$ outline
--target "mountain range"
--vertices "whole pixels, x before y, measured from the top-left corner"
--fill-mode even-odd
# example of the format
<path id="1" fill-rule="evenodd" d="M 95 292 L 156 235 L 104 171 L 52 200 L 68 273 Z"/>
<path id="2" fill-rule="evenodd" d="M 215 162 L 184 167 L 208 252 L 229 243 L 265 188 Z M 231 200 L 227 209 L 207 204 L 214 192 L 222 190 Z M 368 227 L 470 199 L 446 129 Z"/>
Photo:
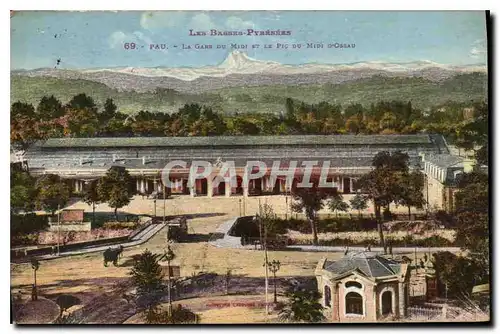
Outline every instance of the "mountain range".
<path id="1" fill-rule="evenodd" d="M 152 92 L 159 88 L 175 90 L 182 93 L 196 94 L 221 89 L 233 87 L 244 87 L 278 85 L 337 84 L 377 76 L 392 78 L 411 78 L 415 77 L 437 82 L 445 80 L 461 74 L 480 73 L 487 73 L 486 66 L 477 64 L 460 66 L 439 64 L 431 61 L 419 61 L 404 63 L 372 62 L 362 62 L 347 64 L 317 64 L 287 65 L 276 62 L 253 59 L 240 51 L 236 50 L 231 52 L 223 62 L 218 65 L 195 68 L 185 67 L 178 68 L 160 67 L 147 68 L 125 67 L 82 69 L 43 68 L 32 70 L 11 70 L 11 76 L 39 77 L 49 77 L 62 79 L 85 80 L 103 84 L 119 91 Z"/>

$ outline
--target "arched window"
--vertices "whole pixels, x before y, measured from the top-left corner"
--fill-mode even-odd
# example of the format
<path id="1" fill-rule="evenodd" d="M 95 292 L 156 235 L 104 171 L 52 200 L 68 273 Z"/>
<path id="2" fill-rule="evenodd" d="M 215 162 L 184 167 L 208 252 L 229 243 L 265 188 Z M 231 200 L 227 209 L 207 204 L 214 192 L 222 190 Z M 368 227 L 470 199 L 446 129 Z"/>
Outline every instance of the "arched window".
<path id="1" fill-rule="evenodd" d="M 361 295 L 359 293 L 355 292 L 350 292 L 346 294 L 345 300 L 346 314 L 354 314 L 363 315 L 363 299 Z"/>
<path id="2" fill-rule="evenodd" d="M 346 282 L 345 285 L 346 288 L 354 287 L 360 289 L 362 289 L 362 285 L 358 282 L 352 281 L 348 281 L 350 282 Z"/>
<path id="3" fill-rule="evenodd" d="M 326 307 L 330 307 L 331 305 L 331 290 L 329 286 L 327 285 L 325 285 L 324 288 L 324 303 Z"/>
<path id="4" fill-rule="evenodd" d="M 392 292 L 390 291 L 384 291 L 382 295 L 382 301 L 381 305 L 382 311 L 382 315 L 386 315 L 392 313 Z"/>

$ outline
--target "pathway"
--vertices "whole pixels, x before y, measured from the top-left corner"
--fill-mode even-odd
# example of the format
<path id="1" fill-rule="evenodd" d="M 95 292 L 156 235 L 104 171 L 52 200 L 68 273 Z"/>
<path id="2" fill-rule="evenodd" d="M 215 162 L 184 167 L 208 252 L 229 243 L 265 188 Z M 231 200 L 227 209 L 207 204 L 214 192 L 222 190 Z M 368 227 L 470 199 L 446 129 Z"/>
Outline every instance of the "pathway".
<path id="1" fill-rule="evenodd" d="M 152 224 L 147 227 L 142 231 L 136 235 L 129 241 L 121 243 L 114 244 L 113 247 L 117 247 L 121 246 L 125 248 L 131 247 L 143 244 L 150 239 L 167 225 L 162 223 L 160 224 Z M 49 260 L 68 256 L 85 254 L 90 253 L 104 251 L 110 247 L 109 243 L 108 245 L 96 246 L 88 246 L 80 248 L 80 249 L 62 252 L 58 255 L 54 255 L 50 254 L 47 255 L 37 256 L 37 260 Z M 21 262 L 28 262 L 28 260 L 24 260 L 26 261 Z"/>

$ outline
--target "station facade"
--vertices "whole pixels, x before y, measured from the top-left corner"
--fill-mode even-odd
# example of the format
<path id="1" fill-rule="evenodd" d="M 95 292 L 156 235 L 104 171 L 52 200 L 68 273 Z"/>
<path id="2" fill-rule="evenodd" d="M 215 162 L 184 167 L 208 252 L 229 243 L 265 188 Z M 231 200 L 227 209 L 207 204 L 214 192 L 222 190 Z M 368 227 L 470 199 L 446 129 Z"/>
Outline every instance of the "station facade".
<path id="1" fill-rule="evenodd" d="M 265 136 L 179 137 L 88 138 L 55 138 L 37 143 L 24 153 L 21 159 L 32 175 L 57 174 L 68 182 L 75 193 L 82 192 L 85 184 L 103 176 L 111 166 L 121 166 L 126 168 L 134 179 L 136 193 L 145 195 L 163 191 L 162 172 L 168 163 L 177 160 L 186 161 L 187 166 L 172 169 L 169 176 L 171 187 L 165 188 L 167 193 L 195 196 L 252 196 L 290 193 L 302 180 L 307 173 L 312 183 L 319 183 L 323 165 L 328 164 L 326 178 L 327 182 L 332 182 L 339 192 L 347 194 L 358 191 L 357 179 L 371 170 L 372 159 L 379 151 L 401 151 L 409 154 L 411 168 L 422 168 L 422 157 L 426 155 L 448 155 L 449 151 L 441 135 L 328 135 Z M 200 160 L 208 161 L 211 166 L 211 174 L 202 179 L 198 179 L 189 187 L 190 163 Z M 261 177 L 244 182 L 244 175 L 248 161 L 261 161 L 269 168 L 263 172 Z M 217 180 L 222 164 L 228 161 L 234 163 L 236 174 L 236 182 L 231 183 Z M 280 169 L 287 170 L 295 162 L 297 167 L 292 178 L 281 175 L 272 178 L 271 168 L 277 161 Z M 305 168 L 311 161 L 317 163 L 314 167 Z"/>

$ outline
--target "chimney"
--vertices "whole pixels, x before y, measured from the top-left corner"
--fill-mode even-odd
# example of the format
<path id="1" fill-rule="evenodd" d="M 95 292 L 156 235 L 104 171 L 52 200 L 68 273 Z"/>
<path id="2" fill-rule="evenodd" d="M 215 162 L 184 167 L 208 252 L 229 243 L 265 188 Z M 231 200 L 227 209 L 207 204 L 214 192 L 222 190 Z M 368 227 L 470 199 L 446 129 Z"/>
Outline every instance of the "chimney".
<path id="1" fill-rule="evenodd" d="M 146 165 L 146 158 L 144 155 L 142 158 L 142 164 L 145 165 Z"/>
<path id="2" fill-rule="evenodd" d="M 79 159 L 79 164 L 82 165 L 83 165 L 83 159 L 81 156 Z"/>
<path id="3" fill-rule="evenodd" d="M 115 162 L 116 162 L 117 158 L 117 156 L 118 155 L 114 154 L 112 156 L 112 161 Z"/>

